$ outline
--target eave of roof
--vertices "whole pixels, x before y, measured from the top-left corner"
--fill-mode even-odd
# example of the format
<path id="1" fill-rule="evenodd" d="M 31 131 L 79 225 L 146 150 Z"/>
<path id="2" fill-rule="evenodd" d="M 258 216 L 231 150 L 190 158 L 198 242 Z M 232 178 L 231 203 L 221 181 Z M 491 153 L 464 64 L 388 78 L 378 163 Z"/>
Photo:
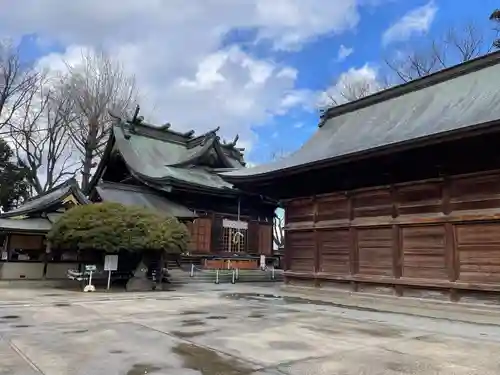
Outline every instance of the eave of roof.
<path id="1" fill-rule="evenodd" d="M 0 218 L 0 231 L 9 232 L 15 232 L 38 233 L 42 234 L 49 232 L 52 226 L 52 224 L 48 219 L 42 218 L 13 219 L 7 218 Z"/>
<path id="2" fill-rule="evenodd" d="M 223 178 L 235 184 L 269 180 L 279 175 L 291 173 L 298 173 L 303 170 L 347 162 L 354 159 L 374 156 L 386 152 L 413 147 L 475 132 L 497 131 L 500 117 L 500 87 L 491 77 L 500 75 L 500 51 L 411 82 L 329 110 L 323 115 L 318 132 L 296 152 L 281 160 L 269 164 L 220 174 Z"/>
<path id="3" fill-rule="evenodd" d="M 80 204 L 88 204 L 90 202 L 85 196 L 79 188 L 78 184 L 74 178 L 71 178 L 47 191 L 44 193 L 32 198 L 19 207 L 10 211 L 0 214 L 0 218 L 8 218 L 27 215 L 37 212 L 43 212 L 52 206 L 62 201 L 71 194 L 75 197 Z"/>
<path id="4" fill-rule="evenodd" d="M 153 190 L 137 186 L 115 183 L 104 182 L 95 187 L 102 200 L 115 202 L 127 205 L 140 206 L 156 210 L 163 213 L 169 214 L 181 219 L 192 219 L 197 217 L 196 213 L 181 204 L 174 202 L 154 192 Z"/>

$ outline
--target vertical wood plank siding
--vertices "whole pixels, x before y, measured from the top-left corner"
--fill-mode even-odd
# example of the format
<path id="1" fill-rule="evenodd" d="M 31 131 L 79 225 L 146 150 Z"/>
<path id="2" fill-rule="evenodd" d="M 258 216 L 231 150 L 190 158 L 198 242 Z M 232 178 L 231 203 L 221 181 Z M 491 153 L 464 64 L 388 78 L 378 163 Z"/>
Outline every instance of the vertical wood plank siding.
<path id="1" fill-rule="evenodd" d="M 285 249 L 287 278 L 314 279 L 317 285 L 319 280 L 383 284 L 396 287 L 419 287 L 467 290 L 500 291 L 500 170 L 486 173 L 447 177 L 440 179 L 334 193 L 308 198 L 294 199 L 286 202 L 286 230 Z"/>

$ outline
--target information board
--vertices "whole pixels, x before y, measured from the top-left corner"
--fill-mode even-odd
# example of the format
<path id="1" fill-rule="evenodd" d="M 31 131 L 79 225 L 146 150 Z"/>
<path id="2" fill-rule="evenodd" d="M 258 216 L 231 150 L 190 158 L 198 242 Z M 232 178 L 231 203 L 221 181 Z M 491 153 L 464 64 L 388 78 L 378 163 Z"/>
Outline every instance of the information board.
<path id="1" fill-rule="evenodd" d="M 107 271 L 116 271 L 118 268 L 118 255 L 106 255 L 105 257 L 104 266 L 104 270 Z"/>

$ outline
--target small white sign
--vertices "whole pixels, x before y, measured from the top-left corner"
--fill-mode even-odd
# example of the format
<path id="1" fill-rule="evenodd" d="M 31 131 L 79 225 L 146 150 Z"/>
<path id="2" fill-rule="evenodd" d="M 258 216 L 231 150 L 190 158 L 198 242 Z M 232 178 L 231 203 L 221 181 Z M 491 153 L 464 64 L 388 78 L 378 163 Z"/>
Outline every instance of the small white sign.
<path id="1" fill-rule="evenodd" d="M 104 270 L 107 271 L 116 271 L 118 268 L 118 255 L 107 255 L 105 256 L 104 265 Z"/>
<path id="2" fill-rule="evenodd" d="M 266 256 L 264 255 L 260 255 L 260 267 L 261 269 L 265 269 L 266 267 Z"/>
<path id="3" fill-rule="evenodd" d="M 85 265 L 85 270 L 89 272 L 95 272 L 97 268 L 96 265 Z"/>
<path id="4" fill-rule="evenodd" d="M 6 251 L 2 251 L 1 258 L 1 260 L 7 260 L 8 258 L 8 252 Z"/>

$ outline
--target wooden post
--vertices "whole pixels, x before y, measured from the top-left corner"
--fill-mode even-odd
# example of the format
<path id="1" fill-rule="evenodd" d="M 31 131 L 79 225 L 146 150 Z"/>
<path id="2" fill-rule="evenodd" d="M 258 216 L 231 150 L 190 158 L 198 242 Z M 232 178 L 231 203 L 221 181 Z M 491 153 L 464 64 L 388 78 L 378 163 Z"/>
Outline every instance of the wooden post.
<path id="1" fill-rule="evenodd" d="M 392 256 L 393 260 L 392 269 L 393 277 L 397 279 L 401 278 L 402 274 L 403 262 L 402 246 L 401 229 L 398 225 L 392 225 Z M 395 294 L 398 296 L 403 296 L 403 289 L 401 285 L 394 285 Z"/>
<path id="2" fill-rule="evenodd" d="M 284 242 L 283 261 L 283 271 L 285 271 L 289 270 L 290 262 L 290 251 L 292 251 L 288 248 L 286 239 L 287 235 L 287 224 L 289 223 L 288 214 L 288 210 L 286 206 L 288 204 L 284 203 L 284 213 L 285 221 L 284 226 L 285 224 L 284 233 L 285 238 Z M 285 283 L 289 283 L 286 277 L 285 278 Z"/>
<path id="3" fill-rule="evenodd" d="M 349 224 L 349 272 L 351 276 L 356 275 L 359 271 L 359 253 L 357 235 L 357 229 L 351 225 L 355 215 L 353 202 L 351 194 L 346 193 Z M 356 281 L 351 282 L 351 287 L 353 291 L 358 291 L 358 285 Z"/>
<path id="4" fill-rule="evenodd" d="M 456 249 L 455 230 L 453 223 L 448 222 L 444 224 L 445 234 L 445 258 L 448 280 L 454 282 L 459 278 L 459 262 L 457 256 L 458 254 Z M 449 176 L 444 176 L 442 187 L 442 211 L 444 215 L 448 215 L 452 212 L 451 201 L 451 182 Z M 458 290 L 451 288 L 450 291 L 450 300 L 455 301 L 459 300 Z"/>
<path id="5" fill-rule="evenodd" d="M 46 241 L 46 245 L 44 257 L 44 262 L 42 278 L 45 279 L 46 279 L 47 270 L 48 266 L 48 262 L 49 254 L 51 254 L 51 245 L 50 241 Z"/>
<path id="6" fill-rule="evenodd" d="M 318 204 L 317 197 L 313 195 L 313 204 L 312 208 L 313 212 L 313 225 L 314 247 L 314 270 L 315 278 L 314 283 L 315 287 L 319 287 L 320 283 L 317 277 L 317 273 L 321 272 L 321 252 L 319 240 L 319 235 L 316 226 L 317 221 L 318 217 Z"/>

